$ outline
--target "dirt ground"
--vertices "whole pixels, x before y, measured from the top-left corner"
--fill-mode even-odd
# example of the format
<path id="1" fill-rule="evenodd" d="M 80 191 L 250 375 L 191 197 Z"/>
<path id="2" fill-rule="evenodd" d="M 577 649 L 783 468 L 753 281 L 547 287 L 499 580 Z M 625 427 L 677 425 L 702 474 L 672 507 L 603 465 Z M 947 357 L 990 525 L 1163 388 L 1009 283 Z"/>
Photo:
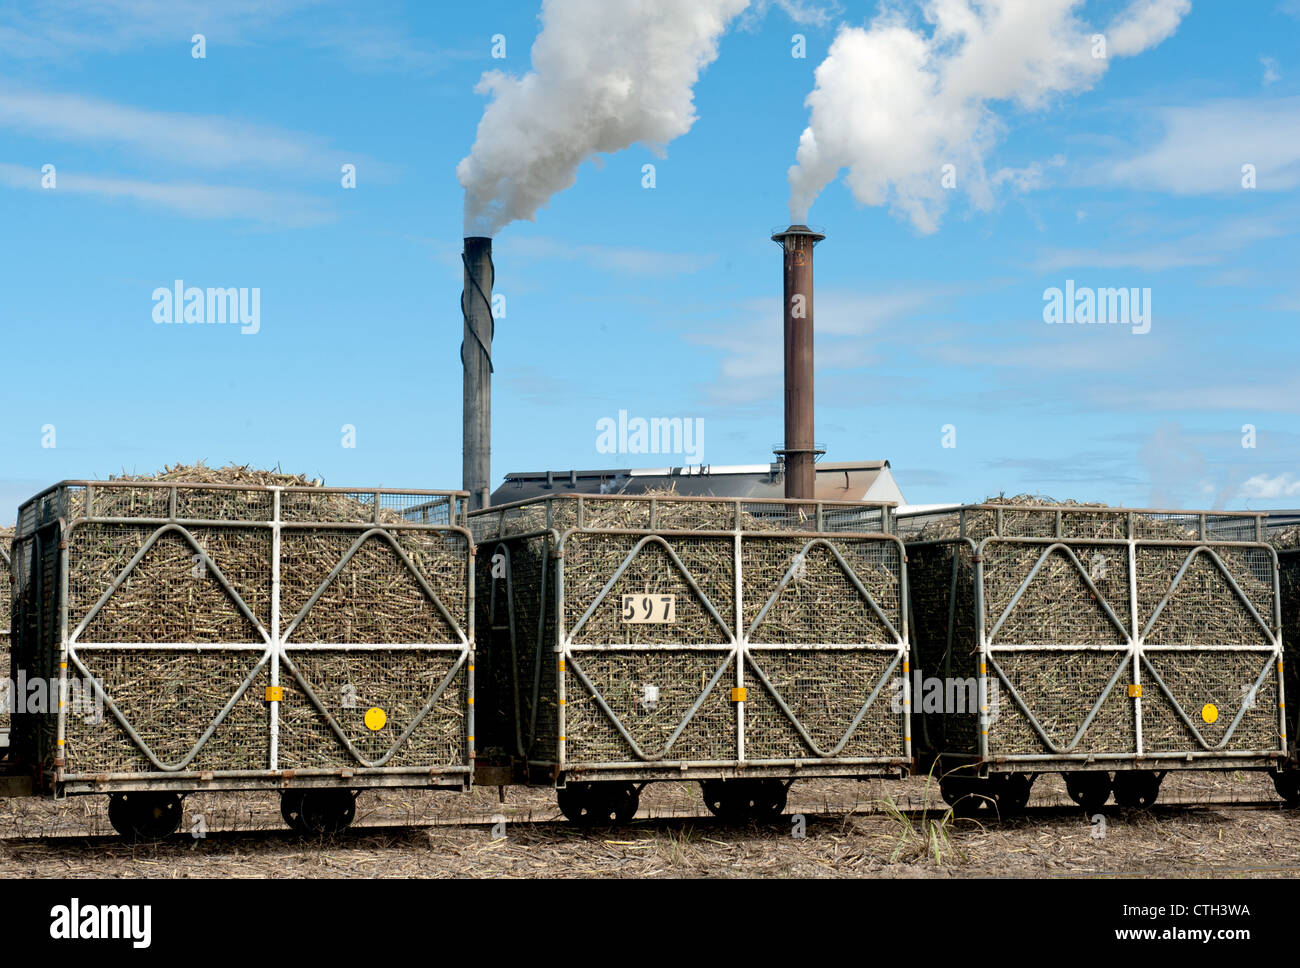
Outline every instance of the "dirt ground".
<path id="1" fill-rule="evenodd" d="M 183 828 L 167 842 L 131 847 L 116 838 L 107 822 L 104 796 L 63 801 L 13 800 L 0 803 L 0 877 L 202 877 L 807 877 L 1294 876 L 1300 872 L 1300 811 L 1285 810 L 1265 775 L 1188 773 L 1169 776 L 1152 811 L 1128 811 L 1109 804 L 1098 821 L 1071 804 L 1057 775 L 1038 778 L 1029 816 L 1003 822 L 954 820 L 922 778 L 905 781 L 804 781 L 791 788 L 787 815 L 779 825 L 736 827 L 706 815 L 695 784 L 655 784 L 644 790 L 639 818 L 625 827 L 578 830 L 564 822 L 555 807 L 553 791 L 509 788 L 502 804 L 495 789 L 476 788 L 471 794 L 387 791 L 362 794 L 354 827 L 339 837 L 305 841 L 285 829 L 274 794 L 208 794 L 187 798 Z"/>

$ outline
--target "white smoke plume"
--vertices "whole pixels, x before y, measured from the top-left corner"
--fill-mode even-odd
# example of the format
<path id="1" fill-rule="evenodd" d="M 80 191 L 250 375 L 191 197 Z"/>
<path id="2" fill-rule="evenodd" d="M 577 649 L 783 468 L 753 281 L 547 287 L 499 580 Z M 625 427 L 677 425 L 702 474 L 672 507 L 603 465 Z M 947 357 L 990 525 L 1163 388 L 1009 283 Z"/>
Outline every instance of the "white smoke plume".
<path id="1" fill-rule="evenodd" d="M 1008 178 L 987 175 L 984 163 L 1004 126 L 989 104 L 1000 101 L 1027 110 L 1043 108 L 1054 95 L 1086 91 L 1107 71 L 1111 57 L 1136 55 L 1170 36 L 1191 7 L 1191 0 L 1133 0 L 1103 31 L 1090 28 L 1077 17 L 1083 0 L 928 0 L 921 8 L 929 33 L 911 24 L 892 3 L 870 28 L 842 27 L 816 74 L 815 89 L 809 94 L 810 122 L 800 138 L 796 164 L 789 171 L 792 222 L 803 223 L 817 195 L 843 170 L 854 197 L 868 206 L 888 205 L 926 234 L 937 230 L 945 206 L 944 165 L 978 209 L 993 206 L 993 185 Z"/>
<path id="2" fill-rule="evenodd" d="M 533 218 L 553 195 L 573 185 L 581 162 L 599 153 L 617 152 L 639 142 L 658 150 L 689 130 L 696 119 L 692 89 L 702 71 L 716 58 L 718 41 L 728 24 L 748 6 L 749 0 L 544 0 L 540 17 L 543 26 L 531 50 L 532 70 L 520 78 L 497 71 L 485 72 L 475 91 L 492 97 L 481 120 L 471 152 L 457 167 L 458 178 L 465 191 L 465 234 L 494 235 L 511 221 Z"/>

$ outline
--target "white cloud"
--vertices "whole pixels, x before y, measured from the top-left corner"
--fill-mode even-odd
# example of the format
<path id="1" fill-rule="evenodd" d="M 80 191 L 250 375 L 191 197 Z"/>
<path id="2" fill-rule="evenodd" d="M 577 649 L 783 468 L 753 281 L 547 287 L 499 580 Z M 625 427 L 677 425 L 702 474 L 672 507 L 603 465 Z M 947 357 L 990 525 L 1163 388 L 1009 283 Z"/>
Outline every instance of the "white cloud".
<path id="1" fill-rule="evenodd" d="M 1260 56 L 1260 62 L 1264 69 L 1264 73 L 1262 81 L 1264 86 L 1270 86 L 1280 80 L 1282 76 L 1279 70 L 1279 65 L 1276 58 L 1269 56 Z"/>
<path id="2" fill-rule="evenodd" d="M 815 305 L 818 374 L 873 365 L 882 361 L 884 342 L 902 342 L 910 339 L 909 318 L 951 294 L 944 286 L 925 289 L 885 291 L 868 294 L 827 289 L 817 291 Z M 719 378 L 709 387 L 710 399 L 717 404 L 748 404 L 780 393 L 783 369 L 782 310 L 780 296 L 747 301 L 739 307 L 736 322 L 722 329 L 685 336 L 687 343 L 722 351 Z"/>
<path id="3" fill-rule="evenodd" d="M 485 56 L 484 51 L 436 49 L 416 41 L 404 23 L 386 22 L 372 4 L 359 11 L 353 5 L 323 0 L 135 0 L 61 0 L 57 3 L 12 5 L 0 10 L 0 51 L 17 60 L 65 60 L 86 53 L 115 53 L 147 47 L 174 47 L 186 57 L 193 33 L 203 33 L 209 42 L 209 57 L 217 57 L 221 48 L 271 42 L 298 41 L 308 48 L 332 51 L 354 67 L 368 71 L 396 71 L 425 76 L 445 69 L 453 61 Z"/>
<path id="4" fill-rule="evenodd" d="M 69 142 L 122 145 L 145 156 L 212 169 L 246 167 L 288 169 L 301 172 L 319 171 L 322 177 L 335 178 L 343 161 L 367 165 L 366 159 L 341 152 L 315 136 L 231 120 L 223 117 L 149 110 L 80 95 L 0 88 L 0 127 Z"/>
<path id="5" fill-rule="evenodd" d="M 1096 165 L 1089 175 L 1089 180 L 1102 184 L 1161 191 L 1179 195 L 1226 194 L 1242 193 L 1242 166 L 1248 163 L 1256 167 L 1257 190 L 1264 192 L 1288 191 L 1300 186 L 1300 97 L 1267 99 L 1223 99 L 1192 106 L 1163 108 L 1155 114 L 1164 131 L 1159 141 L 1135 157 Z"/>
<path id="6" fill-rule="evenodd" d="M 126 200 L 168 210 L 187 217 L 205 219 L 235 219 L 292 227 L 302 227 L 332 221 L 334 217 L 331 206 L 319 198 L 291 193 L 280 193 L 248 188 L 197 183 L 164 183 L 82 174 L 61 169 L 57 174 L 57 188 L 46 190 L 41 187 L 41 171 L 29 167 L 0 163 L 0 184 L 11 188 L 46 192 L 59 196 L 64 194 L 91 195 L 107 200 Z"/>
<path id="7" fill-rule="evenodd" d="M 1257 243 L 1291 235 L 1295 230 L 1294 218 L 1288 214 L 1275 214 L 1257 217 L 1229 219 L 1199 231 L 1186 231 L 1174 238 L 1128 247 L 1115 242 L 1100 248 L 1044 249 L 1035 262 L 1036 269 L 1047 272 L 1085 268 L 1131 268 L 1154 272 L 1180 268 L 1202 267 L 1219 264 L 1227 254 L 1239 251 Z"/>
<path id="8" fill-rule="evenodd" d="M 1300 476 L 1288 472 L 1272 476 L 1261 474 L 1251 477 L 1242 484 L 1238 492 L 1238 497 L 1246 499 L 1275 499 L 1285 497 L 1300 497 Z"/>

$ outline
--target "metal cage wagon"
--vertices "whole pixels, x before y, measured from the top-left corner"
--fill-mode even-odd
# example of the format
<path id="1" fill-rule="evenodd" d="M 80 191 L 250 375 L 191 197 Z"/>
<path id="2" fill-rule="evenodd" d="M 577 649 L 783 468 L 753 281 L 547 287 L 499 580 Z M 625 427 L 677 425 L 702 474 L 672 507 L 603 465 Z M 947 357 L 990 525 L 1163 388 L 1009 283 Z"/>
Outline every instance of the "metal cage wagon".
<path id="1" fill-rule="evenodd" d="M 1291 520 L 1284 523 L 1270 523 L 1269 540 L 1276 548 L 1278 557 L 1281 599 L 1282 634 L 1286 659 L 1284 682 L 1288 693 L 1293 697 L 1292 707 L 1287 716 L 1288 732 L 1292 744 L 1284 772 L 1274 775 L 1277 792 L 1291 805 L 1300 805 L 1300 751 L 1295 746 L 1298 728 L 1294 697 L 1298 694 L 1296 649 L 1300 644 L 1300 525 Z"/>
<path id="2" fill-rule="evenodd" d="M 1165 772 L 1174 769 L 1276 769 L 1286 751 L 1277 555 L 1265 542 L 1260 515 L 1119 509 L 1080 505 L 990 504 L 899 517 L 899 529 L 907 544 L 920 693 L 914 700 L 919 720 L 918 741 L 923 761 L 940 772 L 945 799 L 1013 812 L 1025 806 L 1035 774 L 1061 771 L 1072 798 L 1088 808 L 1102 805 L 1112 792 L 1122 805 L 1143 806 L 1154 801 Z M 965 692 L 974 698 L 965 703 L 951 701 Z"/>
<path id="3" fill-rule="evenodd" d="M 720 815 L 773 817 L 782 811 L 789 782 L 798 777 L 903 775 L 911 761 L 906 675 L 909 653 L 903 545 L 890 533 L 891 505 L 803 501 L 559 495 L 498 506 L 469 516 L 478 543 L 481 717 L 480 770 L 496 768 L 502 779 L 558 786 L 561 809 L 572 819 L 626 819 L 636 812 L 640 788 L 653 780 L 700 780 L 708 807 Z"/>
<path id="4" fill-rule="evenodd" d="M 0 679 L 4 687 L 0 696 L 0 751 L 8 748 L 10 718 L 9 707 L 13 697 L 13 685 L 7 678 L 10 673 L 11 582 L 10 549 L 13 533 L 8 528 L 0 528 L 0 671 Z"/>
<path id="5" fill-rule="evenodd" d="M 48 489 L 21 507 L 14 550 L 14 673 L 33 698 L 47 682 L 51 696 L 14 714 L 12 758 L 41 791 L 55 796 L 108 792 L 113 824 L 126 835 L 154 835 L 179 819 L 180 795 L 193 791 L 280 789 L 286 821 L 307 833 L 340 829 L 352 820 L 355 791 L 384 785 L 467 789 L 472 773 L 473 545 L 465 522 L 464 492 L 149 482 L 69 481 Z"/>

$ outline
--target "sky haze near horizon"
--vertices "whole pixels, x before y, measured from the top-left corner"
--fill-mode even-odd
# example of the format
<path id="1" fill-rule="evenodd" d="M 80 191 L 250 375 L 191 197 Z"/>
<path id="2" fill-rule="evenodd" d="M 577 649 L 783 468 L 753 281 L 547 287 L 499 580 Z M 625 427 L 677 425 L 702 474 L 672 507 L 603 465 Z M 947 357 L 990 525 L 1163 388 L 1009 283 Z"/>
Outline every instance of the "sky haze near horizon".
<path id="1" fill-rule="evenodd" d="M 0 391 L 0 524 L 12 523 L 18 503 L 56 480 L 149 472 L 178 461 L 279 466 L 339 485 L 436 488 L 460 486 L 462 188 L 456 177 L 491 98 L 475 91 L 486 71 L 528 75 L 541 4 L 485 0 L 472 6 L 381 2 L 360 10 L 329 0 L 232 0 L 213 9 L 192 0 L 70 0 L 0 9 L 0 185 L 3 381 Z M 934 141 L 956 159 L 956 187 L 885 188 L 877 206 L 860 176 L 840 166 L 808 216 L 828 237 L 816 251 L 817 435 L 830 460 L 888 459 L 909 502 L 938 503 L 1025 492 L 1134 506 L 1300 508 L 1300 379 L 1296 373 L 1300 303 L 1300 1 L 1194 2 L 1165 37 L 1031 103 L 990 95 L 974 113 L 978 143 Z M 705 464 L 766 464 L 782 434 L 780 251 L 768 237 L 789 218 L 790 179 L 822 65 L 844 27 L 869 32 L 881 24 L 878 3 L 770 0 L 734 14 L 691 88 L 690 122 L 664 146 L 641 144 L 580 163 L 574 183 L 495 237 L 496 291 L 506 298 L 495 336 L 493 478 L 511 471 L 683 464 L 681 455 L 600 453 L 598 423 L 619 414 L 703 421 Z M 156 322 L 155 291 L 183 285 L 259 290 L 257 332 L 236 326 Z M 1046 324 L 1047 291 L 1149 290 L 1148 324 Z M 1082 37 L 1131 7 L 1131 0 L 1074 3 Z M 888 3 L 902 30 L 925 39 L 934 29 L 916 3 Z M 983 96 L 996 87 L 980 63 L 943 83 Z M 884 144 L 909 149 L 907 124 Z"/>

